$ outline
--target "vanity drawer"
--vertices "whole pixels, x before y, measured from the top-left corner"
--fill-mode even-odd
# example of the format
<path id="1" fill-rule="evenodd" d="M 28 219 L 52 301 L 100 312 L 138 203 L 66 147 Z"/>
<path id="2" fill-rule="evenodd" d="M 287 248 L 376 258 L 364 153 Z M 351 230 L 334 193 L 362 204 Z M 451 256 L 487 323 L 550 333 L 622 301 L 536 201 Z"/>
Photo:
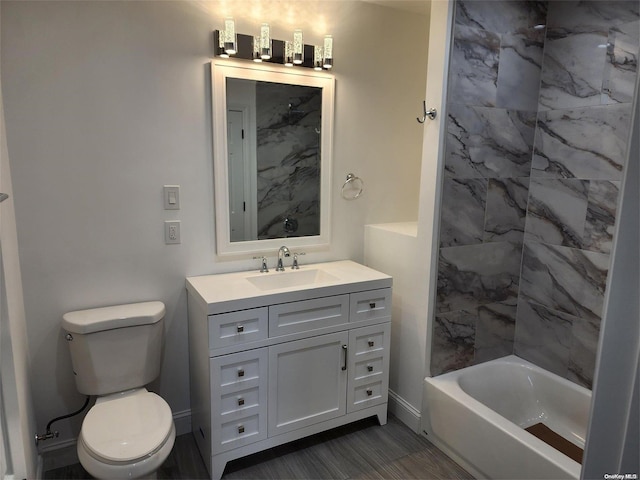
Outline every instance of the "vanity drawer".
<path id="1" fill-rule="evenodd" d="M 219 430 L 214 430 L 213 435 L 214 446 L 217 452 L 222 452 L 236 448 L 261 440 L 266 439 L 266 430 L 263 420 L 264 416 L 257 413 L 243 417 L 230 419 L 220 424 Z"/>
<path id="2" fill-rule="evenodd" d="M 309 331 L 320 328 L 343 324 L 348 322 L 349 308 L 349 295 L 337 295 L 339 296 L 327 297 L 276 305 L 269 307 L 269 337 L 279 336 L 294 333 Z"/>
<path id="3" fill-rule="evenodd" d="M 349 381 L 347 395 L 347 411 L 351 412 L 386 402 L 388 398 L 388 376 L 390 356 L 390 333 L 391 327 L 389 322 L 355 329 L 349 332 Z"/>
<path id="4" fill-rule="evenodd" d="M 371 328 L 366 327 L 359 329 L 353 330 L 353 344 L 352 348 L 356 359 L 359 357 L 369 358 L 372 353 L 380 353 L 384 350 L 388 350 L 389 338 L 389 334 L 380 326 L 376 325 Z"/>
<path id="5" fill-rule="evenodd" d="M 225 451 L 267 438 L 267 388 L 268 352 L 267 347 L 238 353 L 210 358 L 211 394 L 211 425 L 213 448 L 217 451 Z"/>
<path id="6" fill-rule="evenodd" d="M 350 412 L 355 411 L 385 402 L 388 400 L 388 386 L 382 377 L 376 381 L 361 384 L 356 386 L 351 393 L 352 397 L 348 403 L 348 411 Z"/>
<path id="7" fill-rule="evenodd" d="M 260 390 L 259 385 L 251 388 L 221 395 L 220 400 L 220 407 L 221 415 L 227 415 L 233 413 L 241 412 L 260 405 Z"/>
<path id="8" fill-rule="evenodd" d="M 382 355 L 372 358 L 364 359 L 355 362 L 354 367 L 353 376 L 354 380 L 361 380 L 361 379 L 374 377 L 383 374 L 384 370 L 384 356 Z"/>
<path id="9" fill-rule="evenodd" d="M 209 324 L 209 345 L 212 349 L 264 339 L 268 337 L 268 307 L 258 308 L 208 316 Z"/>
<path id="10" fill-rule="evenodd" d="M 382 318 L 391 316 L 391 288 L 375 290 L 354 293 L 350 295 L 350 321 L 354 322 Z"/>

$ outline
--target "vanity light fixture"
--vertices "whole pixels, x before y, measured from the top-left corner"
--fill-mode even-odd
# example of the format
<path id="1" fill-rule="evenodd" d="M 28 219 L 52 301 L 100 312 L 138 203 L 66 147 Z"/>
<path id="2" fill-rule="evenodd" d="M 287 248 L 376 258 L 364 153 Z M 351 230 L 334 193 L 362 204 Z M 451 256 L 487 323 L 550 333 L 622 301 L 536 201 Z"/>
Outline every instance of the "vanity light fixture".
<path id="1" fill-rule="evenodd" d="M 222 58 L 229 58 L 229 54 L 226 51 L 224 47 L 224 32 L 225 31 L 221 30 L 213 33 L 217 34 L 218 46 L 218 53 L 216 54 Z"/>
<path id="2" fill-rule="evenodd" d="M 299 65 L 303 63 L 304 59 L 304 47 L 302 29 L 295 29 L 293 35 L 293 64 Z"/>
<path id="3" fill-rule="evenodd" d="M 331 69 L 333 65 L 333 40 L 331 35 L 326 35 L 324 39 L 323 58 L 322 64 L 323 68 L 327 69 Z"/>
<path id="4" fill-rule="evenodd" d="M 314 46 L 314 70 L 319 71 L 323 70 L 323 47 L 318 46 Z"/>
<path id="5" fill-rule="evenodd" d="M 293 46 L 292 42 L 288 41 L 284 41 L 284 65 L 288 67 L 292 67 L 294 66 L 293 59 Z"/>
<path id="6" fill-rule="evenodd" d="M 262 62 L 261 51 L 261 41 L 260 37 L 254 35 L 253 40 L 253 53 L 252 57 L 254 62 L 260 63 Z"/>
<path id="7" fill-rule="evenodd" d="M 235 55 L 237 52 L 237 40 L 235 30 L 235 23 L 233 18 L 225 18 L 224 23 L 224 45 L 223 45 L 225 52 L 229 55 Z"/>
<path id="8" fill-rule="evenodd" d="M 260 29 L 260 55 L 261 59 L 265 60 L 269 60 L 272 56 L 271 52 L 272 50 L 271 46 L 270 29 L 269 24 L 263 23 Z"/>
<path id="9" fill-rule="evenodd" d="M 269 23 L 261 23 L 256 36 L 236 33 L 234 19 L 227 16 L 224 20 L 224 30 L 214 30 L 215 56 L 222 58 L 235 58 L 241 60 L 252 60 L 256 62 L 265 62 L 283 65 L 287 67 L 297 66 L 319 70 L 330 70 L 333 66 L 333 39 L 331 35 L 325 35 L 323 43 L 319 45 L 305 45 L 303 41 L 303 34 L 301 29 L 294 29 L 292 41 L 284 41 L 271 38 Z"/>

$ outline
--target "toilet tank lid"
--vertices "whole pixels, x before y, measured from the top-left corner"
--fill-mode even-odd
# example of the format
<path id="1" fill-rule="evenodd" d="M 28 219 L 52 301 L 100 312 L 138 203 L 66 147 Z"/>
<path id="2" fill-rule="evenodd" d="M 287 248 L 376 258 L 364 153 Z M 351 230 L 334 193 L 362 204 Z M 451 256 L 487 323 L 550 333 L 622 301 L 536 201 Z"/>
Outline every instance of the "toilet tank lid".
<path id="1" fill-rule="evenodd" d="M 70 312 L 63 315 L 62 326 L 67 332 L 81 334 L 87 334 L 110 329 L 152 324 L 157 322 L 163 318 L 165 314 L 165 305 L 159 301 L 137 303 L 113 306 L 83 310 Z"/>

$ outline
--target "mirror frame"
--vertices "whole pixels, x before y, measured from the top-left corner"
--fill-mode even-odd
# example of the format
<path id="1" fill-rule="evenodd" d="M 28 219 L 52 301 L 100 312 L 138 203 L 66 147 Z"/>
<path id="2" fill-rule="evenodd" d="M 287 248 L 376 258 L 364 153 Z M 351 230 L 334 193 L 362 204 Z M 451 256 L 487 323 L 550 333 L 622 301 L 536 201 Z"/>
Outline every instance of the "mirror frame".
<path id="1" fill-rule="evenodd" d="M 217 255 L 222 256 L 275 253 L 282 244 L 297 249 L 303 248 L 313 249 L 328 248 L 330 243 L 331 191 L 330 187 L 331 179 L 335 80 L 332 75 L 314 70 L 272 66 L 264 64 L 240 62 L 225 60 L 211 62 L 214 186 L 216 246 Z M 322 88 L 321 138 L 320 143 L 321 158 L 320 163 L 320 235 L 293 237 L 230 242 L 230 232 L 227 134 L 227 113 L 226 90 L 227 78 L 233 78 L 316 87 Z"/>

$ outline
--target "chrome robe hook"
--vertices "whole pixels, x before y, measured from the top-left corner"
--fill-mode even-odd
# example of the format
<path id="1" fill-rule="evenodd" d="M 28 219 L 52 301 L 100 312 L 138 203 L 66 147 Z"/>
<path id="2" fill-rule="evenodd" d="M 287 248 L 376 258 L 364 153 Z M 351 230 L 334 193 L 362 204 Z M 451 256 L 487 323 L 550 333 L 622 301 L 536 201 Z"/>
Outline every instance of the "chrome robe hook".
<path id="1" fill-rule="evenodd" d="M 427 110 L 426 101 L 423 101 L 423 108 L 424 114 L 422 118 L 418 117 L 417 116 L 417 121 L 420 123 L 424 123 L 428 117 L 431 121 L 435 119 L 437 115 L 437 111 L 435 108 L 431 108 Z"/>

